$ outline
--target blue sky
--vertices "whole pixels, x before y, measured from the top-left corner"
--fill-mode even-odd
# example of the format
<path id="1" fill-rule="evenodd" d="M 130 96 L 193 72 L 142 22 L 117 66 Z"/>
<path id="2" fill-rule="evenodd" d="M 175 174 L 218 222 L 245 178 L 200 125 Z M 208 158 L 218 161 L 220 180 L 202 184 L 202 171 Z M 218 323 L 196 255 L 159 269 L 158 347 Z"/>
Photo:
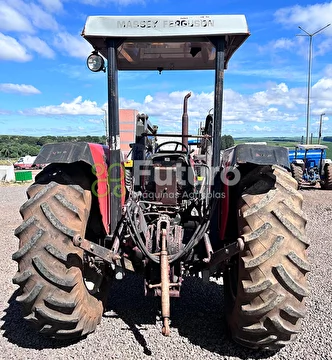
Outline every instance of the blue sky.
<path id="1" fill-rule="evenodd" d="M 45 135 L 104 135 L 103 119 L 107 101 L 106 77 L 104 73 L 91 73 L 86 66 L 86 59 L 92 48 L 80 35 L 88 15 L 176 15 L 245 14 L 251 35 L 231 59 L 225 72 L 223 132 L 234 137 L 251 136 L 305 136 L 309 38 L 298 34 L 304 34 L 297 26 L 302 27 L 309 32 L 313 32 L 332 22 L 332 2 L 281 0 L 274 1 L 214 0 L 183 0 L 179 1 L 167 0 L 1 0 L 0 13 L 0 134 L 14 134 L 38 136 Z M 152 123 L 156 123 L 165 131 L 175 131 L 181 128 L 181 121 L 183 97 L 188 91 L 193 92 L 188 105 L 191 132 L 195 129 L 213 106 L 214 75 L 211 71 L 190 73 L 165 71 L 160 75 L 156 72 L 123 72 L 119 74 L 120 108 L 134 109 L 148 114 Z M 310 131 L 317 137 L 320 114 L 325 113 L 323 120 L 323 135 L 332 135 L 332 25 L 313 38 L 313 54 Z"/>

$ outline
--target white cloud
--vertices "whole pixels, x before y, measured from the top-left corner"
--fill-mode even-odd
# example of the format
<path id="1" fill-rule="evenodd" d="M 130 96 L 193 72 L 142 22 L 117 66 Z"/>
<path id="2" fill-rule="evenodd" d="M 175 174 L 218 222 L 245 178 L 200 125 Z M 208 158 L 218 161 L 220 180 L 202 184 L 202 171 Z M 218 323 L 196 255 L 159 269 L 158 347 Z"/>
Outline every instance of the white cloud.
<path id="1" fill-rule="evenodd" d="M 286 93 L 290 90 L 288 90 L 288 86 L 284 83 L 281 83 L 277 85 L 275 89 L 278 91 L 280 90 L 282 92 Z"/>
<path id="2" fill-rule="evenodd" d="M 267 111 L 270 113 L 277 113 L 278 111 L 278 109 L 276 108 L 269 108 Z"/>
<path id="3" fill-rule="evenodd" d="M 39 54 L 44 57 L 49 58 L 54 58 L 55 56 L 55 52 L 48 46 L 46 42 L 35 36 L 31 36 L 28 35 L 21 37 L 21 42 L 28 48 Z"/>
<path id="4" fill-rule="evenodd" d="M 287 28 L 293 28 L 299 26 L 303 27 L 306 31 L 310 32 L 314 32 L 323 27 L 331 22 L 332 2 L 327 2 L 323 3 L 318 3 L 313 5 L 301 6 L 297 5 L 280 9 L 276 11 L 274 15 L 277 22 L 281 24 Z M 332 27 L 325 30 L 325 34 L 328 35 L 332 34 Z"/>
<path id="5" fill-rule="evenodd" d="M 271 130 L 271 128 L 269 127 L 260 127 L 256 125 L 254 125 L 253 128 L 255 131 L 262 132 L 270 132 Z"/>
<path id="6" fill-rule="evenodd" d="M 249 122 L 258 123 L 294 122 L 300 118 L 304 109 L 305 99 L 305 89 L 290 88 L 284 83 L 278 84 L 271 84 L 263 91 L 245 95 L 237 92 L 231 89 L 224 89 L 224 98 L 223 121 L 226 126 L 233 125 L 242 125 Z M 183 98 L 189 91 L 176 91 L 171 93 L 157 93 L 152 96 L 147 94 L 146 98 L 153 99 L 148 102 L 138 103 L 137 101 L 120 99 L 120 108 L 135 109 L 141 112 L 148 114 L 151 120 L 164 129 L 169 130 L 181 125 L 181 121 L 183 105 Z M 201 121 L 204 123 L 206 115 L 213 106 L 213 92 L 209 93 L 201 93 L 197 94 L 193 92 L 188 101 L 188 110 L 190 131 L 195 131 Z M 265 126 L 262 129 L 267 131 Z M 288 112 L 290 108 L 293 112 Z"/>
<path id="7" fill-rule="evenodd" d="M 17 11 L 11 7 L 6 4 L 1 4 L 0 9 L 0 30 L 9 31 L 15 31 L 20 32 L 22 31 L 31 33 L 33 30 L 32 26 L 29 20 Z"/>
<path id="8" fill-rule="evenodd" d="M 0 115 L 8 115 L 12 112 L 11 111 L 0 109 Z M 4 121 L 0 121 L 3 123 L 4 123 Z"/>
<path id="9" fill-rule="evenodd" d="M 316 56 L 322 56 L 326 54 L 327 52 L 331 51 L 332 47 L 332 37 L 327 39 L 326 39 L 322 41 L 318 44 L 317 45 L 315 51 L 313 55 Z"/>
<path id="10" fill-rule="evenodd" d="M 140 4 L 145 5 L 147 1 L 143 0 L 77 0 L 80 2 L 84 4 L 92 5 L 93 6 L 97 6 L 110 4 L 114 4 L 120 6 L 127 6 L 135 4 Z"/>
<path id="11" fill-rule="evenodd" d="M 327 77 L 332 77 L 332 64 L 328 64 L 324 70 L 324 75 Z"/>
<path id="12" fill-rule="evenodd" d="M 40 94 L 41 93 L 38 89 L 31 85 L 21 84 L 2 83 L 1 85 L 0 83 L 0 92 L 13 93 L 18 93 L 24 95 Z"/>
<path id="13" fill-rule="evenodd" d="M 30 8 L 27 10 L 31 19 L 32 22 L 37 28 L 56 31 L 58 29 L 58 25 L 57 22 L 52 15 L 48 13 L 43 10 L 38 6 L 35 4 L 30 4 Z"/>
<path id="14" fill-rule="evenodd" d="M 34 3 L 21 0 L 4 0 L 8 3 L 6 5 L 15 10 L 30 21 L 36 28 L 47 30 L 52 30 L 54 31 L 58 29 L 58 24 L 54 17 L 49 13 L 43 10 L 41 7 Z"/>
<path id="15" fill-rule="evenodd" d="M 281 105 L 289 109 L 294 108 L 299 104 L 302 104 L 304 101 L 304 90 L 302 89 L 294 88 L 290 91 L 285 83 L 281 83 L 276 85 L 272 85 L 264 91 L 257 92 L 252 95 L 251 101 L 258 106 L 263 107 L 261 106 Z"/>
<path id="16" fill-rule="evenodd" d="M 294 41 L 290 39 L 284 38 L 280 38 L 282 39 L 278 39 L 272 43 L 271 44 L 274 49 L 286 49 L 288 50 L 294 48 L 296 45 L 295 41 Z"/>
<path id="17" fill-rule="evenodd" d="M 56 12 L 61 11 L 63 10 L 63 6 L 60 0 L 38 0 L 39 3 L 47 10 L 51 12 Z"/>
<path id="18" fill-rule="evenodd" d="M 297 77 L 298 78 L 303 78 L 303 73 L 296 72 L 295 74 L 293 73 L 294 69 L 292 69 L 288 66 L 285 67 L 285 53 L 293 53 L 301 57 L 307 58 L 308 54 L 308 43 L 306 38 L 301 36 L 295 37 L 294 34 L 293 38 L 280 38 L 258 46 L 258 49 L 261 54 L 269 57 L 273 63 L 273 67 L 266 69 L 268 74 L 271 70 L 271 77 L 275 77 L 274 73 L 278 79 L 282 78 L 289 79 L 289 75 L 293 78 Z M 327 44 L 322 44 L 320 53 L 317 51 L 315 51 L 315 55 L 322 55 L 322 51 L 327 47 Z M 279 68 L 276 66 L 279 63 L 283 66 Z"/>
<path id="19" fill-rule="evenodd" d="M 260 84 L 265 87 L 263 90 L 249 93 L 240 93 L 230 89 L 224 88 L 223 122 L 226 126 L 233 125 L 239 127 L 244 124 L 252 123 L 264 131 L 268 131 L 268 128 L 277 132 L 282 130 L 287 133 L 290 126 L 305 118 L 305 112 L 307 97 L 306 87 L 291 87 L 285 82 L 275 83 Z M 151 120 L 161 127 L 170 130 L 175 124 L 180 125 L 182 112 L 183 98 L 187 91 L 178 91 L 170 93 L 151 93 L 144 98 L 152 101 L 145 100 L 141 103 L 128 99 L 120 99 L 120 108 L 134 109 L 148 114 Z M 316 82 L 313 88 L 311 102 L 311 115 L 315 116 L 332 108 L 332 82 L 331 78 L 325 77 Z M 188 102 L 189 122 L 192 132 L 199 122 L 204 122 L 206 115 L 213 106 L 213 92 L 209 93 L 193 93 Z M 272 127 L 268 124 L 279 124 Z M 292 132 L 296 134 L 298 128 Z M 328 68 L 325 72 L 330 72 Z M 263 126 L 260 124 L 267 124 Z"/>
<path id="20" fill-rule="evenodd" d="M 103 120 L 101 119 L 88 119 L 90 120 L 86 120 L 91 123 L 98 124 L 102 123 Z"/>
<path id="21" fill-rule="evenodd" d="M 54 41 L 54 45 L 63 53 L 69 55 L 73 57 L 82 58 L 86 58 L 91 53 L 92 49 L 91 45 L 90 45 L 82 38 L 78 36 L 74 36 L 66 32 L 61 32 L 56 35 Z"/>
<path id="22" fill-rule="evenodd" d="M 245 123 L 242 121 L 235 121 L 229 120 L 231 121 L 227 121 L 227 125 L 242 125 Z"/>
<path id="23" fill-rule="evenodd" d="M 320 79 L 317 83 L 313 85 L 313 89 L 318 89 L 323 90 L 323 93 L 324 95 L 325 91 L 330 91 L 330 93 L 328 93 L 328 97 L 332 96 L 331 95 L 332 85 L 332 78 L 328 78 L 324 77 L 325 78 Z"/>
<path id="24" fill-rule="evenodd" d="M 318 116 L 322 113 L 326 113 L 331 112 L 332 106 L 332 79 L 328 77 L 324 77 L 318 81 L 313 85 L 312 90 L 312 95 L 311 97 L 314 102 L 316 106 L 312 111 L 312 113 Z"/>
<path id="25" fill-rule="evenodd" d="M 291 30 L 290 38 L 282 38 L 271 41 L 267 44 L 259 47 L 260 51 L 273 54 L 282 51 L 291 51 L 302 57 L 308 57 L 308 37 L 306 36 L 306 32 L 313 33 L 331 23 L 332 1 L 329 2 L 304 6 L 296 5 L 279 9 L 274 14 L 275 21 L 280 24 L 285 28 Z M 332 48 L 332 26 L 329 26 L 316 37 L 315 38 L 315 49 L 314 56 L 322 56 L 329 52 Z M 298 29 L 300 25 L 305 31 Z"/>
<path id="26" fill-rule="evenodd" d="M 141 112 L 148 114 L 150 118 L 156 118 L 160 119 L 160 124 L 169 127 L 174 126 L 174 124 L 179 124 L 181 121 L 183 109 L 183 102 L 184 96 L 190 91 L 176 91 L 169 93 L 157 93 L 153 96 L 149 95 L 145 96 L 151 101 L 146 101 L 142 104 L 132 100 L 120 99 L 120 108 L 135 109 Z M 213 106 L 213 93 L 203 93 L 197 94 L 193 92 L 188 101 L 188 109 L 189 121 L 196 126 L 199 121 L 205 121 L 205 118 L 208 112 Z"/>
<path id="27" fill-rule="evenodd" d="M 32 56 L 28 54 L 26 50 L 22 45 L 17 42 L 17 40 L 12 37 L 0 33 L 0 60 L 11 60 L 19 62 L 25 62 L 31 60 Z"/>
<path id="28" fill-rule="evenodd" d="M 24 114 L 31 115 L 100 115 L 104 113 L 95 101 L 85 100 L 83 102 L 82 96 L 79 96 L 69 103 L 64 102 L 59 105 L 53 105 L 43 106 L 21 112 Z"/>
<path id="29" fill-rule="evenodd" d="M 144 103 L 149 103 L 153 101 L 153 97 L 151 95 L 147 95 L 145 98 Z"/>

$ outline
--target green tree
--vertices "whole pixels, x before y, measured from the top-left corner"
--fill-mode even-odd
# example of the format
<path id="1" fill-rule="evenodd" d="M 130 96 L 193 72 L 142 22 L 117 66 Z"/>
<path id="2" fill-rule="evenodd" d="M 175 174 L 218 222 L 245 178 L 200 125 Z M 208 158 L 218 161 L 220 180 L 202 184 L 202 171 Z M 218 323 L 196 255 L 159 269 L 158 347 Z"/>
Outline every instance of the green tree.
<path id="1" fill-rule="evenodd" d="M 330 136 L 325 136 L 324 138 L 323 136 L 323 141 L 332 142 L 332 137 Z"/>
<path id="2" fill-rule="evenodd" d="M 0 157 L 3 158 L 9 158 L 10 151 L 7 145 L 6 144 L 2 144 L 2 146 L 0 148 Z"/>
<path id="3" fill-rule="evenodd" d="M 38 145 L 42 146 L 48 143 L 53 143 L 58 142 L 56 136 L 43 136 L 39 138 L 38 137 L 37 144 Z"/>
<path id="4" fill-rule="evenodd" d="M 8 146 L 8 157 L 11 158 L 16 158 L 21 156 L 19 149 L 19 146 L 14 144 Z"/>
<path id="5" fill-rule="evenodd" d="M 230 135 L 223 135 L 221 138 L 221 150 L 224 150 L 233 146 L 234 146 L 234 140 L 232 136 Z"/>

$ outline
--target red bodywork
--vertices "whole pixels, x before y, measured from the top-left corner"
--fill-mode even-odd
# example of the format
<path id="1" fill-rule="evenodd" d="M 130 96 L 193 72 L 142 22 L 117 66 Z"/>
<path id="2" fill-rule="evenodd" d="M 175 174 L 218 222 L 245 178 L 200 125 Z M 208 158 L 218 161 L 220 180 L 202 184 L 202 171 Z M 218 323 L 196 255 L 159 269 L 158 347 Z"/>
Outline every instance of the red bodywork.
<path id="1" fill-rule="evenodd" d="M 108 164 L 109 154 L 105 154 L 105 147 L 100 146 L 99 144 L 89 143 L 89 146 L 93 160 L 93 172 L 97 179 L 92 186 L 92 193 L 98 197 L 99 207 L 102 218 L 103 225 L 105 230 L 108 235 L 109 233 L 109 227 L 111 215 L 110 200 L 109 173 L 109 166 L 112 166 L 112 164 Z M 123 164 L 119 164 L 114 166 L 120 166 L 121 204 L 124 205 L 125 196 L 124 173 Z"/>
<path id="2" fill-rule="evenodd" d="M 98 144 L 89 143 L 91 154 L 93 158 L 94 163 L 93 167 L 93 171 L 97 178 L 96 182 L 92 186 L 92 192 L 98 197 L 99 207 L 101 213 L 103 225 L 105 230 L 108 235 L 109 231 L 109 227 L 111 210 L 110 207 L 110 198 L 108 182 L 108 166 L 105 155 L 104 148 Z"/>
<path id="3" fill-rule="evenodd" d="M 16 163 L 15 163 L 14 166 L 15 169 L 20 169 L 22 170 L 27 169 L 31 169 L 35 167 L 34 165 L 33 167 L 33 164 Z"/>

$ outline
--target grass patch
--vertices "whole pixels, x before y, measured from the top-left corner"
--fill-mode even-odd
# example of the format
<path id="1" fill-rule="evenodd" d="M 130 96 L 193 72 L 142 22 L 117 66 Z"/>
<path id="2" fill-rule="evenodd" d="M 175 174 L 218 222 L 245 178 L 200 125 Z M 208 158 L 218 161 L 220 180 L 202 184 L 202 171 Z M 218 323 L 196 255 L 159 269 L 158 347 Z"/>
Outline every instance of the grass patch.
<path id="1" fill-rule="evenodd" d="M 16 159 L 0 159 L 0 165 L 7 165 L 7 166 L 12 164 L 16 162 L 18 160 Z"/>

